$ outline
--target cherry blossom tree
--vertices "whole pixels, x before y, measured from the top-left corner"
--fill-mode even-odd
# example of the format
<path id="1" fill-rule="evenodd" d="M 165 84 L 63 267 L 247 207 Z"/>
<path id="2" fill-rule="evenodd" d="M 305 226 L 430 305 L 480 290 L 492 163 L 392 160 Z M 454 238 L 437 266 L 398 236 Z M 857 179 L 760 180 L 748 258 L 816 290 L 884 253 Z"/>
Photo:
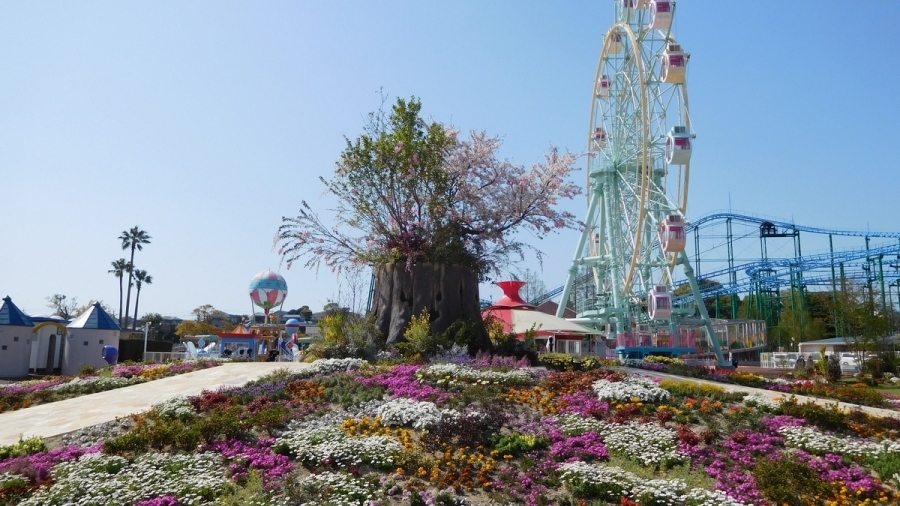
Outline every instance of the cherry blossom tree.
<path id="1" fill-rule="evenodd" d="M 298 216 L 282 218 L 275 240 L 288 266 L 301 260 L 306 267 L 317 268 L 323 263 L 336 272 L 350 265 L 372 264 L 376 278 L 376 293 L 373 307 L 377 324 L 388 344 L 400 339 L 412 316 L 428 308 L 433 332 L 444 332 L 456 321 L 478 321 L 479 335 L 473 337 L 471 350 L 490 346 L 480 318 L 478 283 L 496 274 L 515 257 L 522 259 L 528 250 L 540 259 L 541 251 L 520 239 L 522 230 L 539 239 L 557 230 L 580 225 L 573 214 L 554 209 L 560 199 L 570 199 L 580 193 L 580 188 L 568 180 L 577 157 L 551 147 L 544 160 L 527 168 L 499 158 L 500 139 L 475 130 L 462 139 L 457 131 L 441 123 L 421 120 L 421 103 L 414 98 L 407 101 L 399 98 L 388 114 L 384 109 L 370 115 L 364 133 L 353 142 L 348 139 L 331 180 L 320 178 L 338 202 L 332 221 L 326 222 L 303 201 Z"/>

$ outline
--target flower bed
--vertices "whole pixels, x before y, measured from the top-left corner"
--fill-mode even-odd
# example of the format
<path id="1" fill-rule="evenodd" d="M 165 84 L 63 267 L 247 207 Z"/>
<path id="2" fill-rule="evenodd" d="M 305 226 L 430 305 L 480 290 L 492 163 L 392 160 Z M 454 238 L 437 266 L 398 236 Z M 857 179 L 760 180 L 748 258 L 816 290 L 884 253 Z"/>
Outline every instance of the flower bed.
<path id="1" fill-rule="evenodd" d="M 832 384 L 822 381 L 780 378 L 771 379 L 758 375 L 737 370 L 711 370 L 705 367 L 691 366 L 673 361 L 664 362 L 656 361 L 627 360 L 624 365 L 628 367 L 640 368 L 657 372 L 664 372 L 677 375 L 758 388 L 763 388 L 788 394 L 825 398 L 859 405 L 892 409 L 897 409 L 899 403 L 893 403 L 893 396 L 881 392 L 864 384 L 852 385 Z"/>
<path id="2" fill-rule="evenodd" d="M 107 440 L 98 445 L 95 431 L 89 436 L 74 435 L 68 440 L 89 443 L 14 457 L 0 463 L 0 506 L 21 504 L 79 504 L 161 506 L 204 504 L 292 505 L 299 504 L 388 506 L 421 504 L 632 505 L 741 505 L 896 504 L 900 482 L 900 422 L 787 400 L 778 402 L 670 380 L 659 384 L 644 377 L 600 369 L 521 375 L 500 360 L 475 366 L 454 365 L 353 367 L 354 363 L 330 361 L 293 375 L 283 370 L 244 386 L 171 399 L 112 428 Z M 37 442 L 23 443 L 18 452 L 39 448 Z"/>
<path id="3" fill-rule="evenodd" d="M 0 413 L 65 399 L 124 387 L 153 380 L 190 372 L 220 365 L 218 361 L 204 360 L 170 362 L 163 364 L 138 364 L 110 366 L 102 369 L 93 375 L 72 378 L 60 377 L 50 377 L 43 379 L 0 385 Z"/>

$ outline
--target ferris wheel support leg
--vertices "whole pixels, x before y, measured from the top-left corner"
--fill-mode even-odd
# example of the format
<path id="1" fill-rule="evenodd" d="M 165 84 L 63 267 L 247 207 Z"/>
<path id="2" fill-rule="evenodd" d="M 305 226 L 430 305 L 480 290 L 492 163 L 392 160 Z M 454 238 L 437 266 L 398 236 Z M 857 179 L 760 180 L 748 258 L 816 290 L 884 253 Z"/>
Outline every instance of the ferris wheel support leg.
<path id="1" fill-rule="evenodd" d="M 597 201 L 601 198 L 598 192 L 593 192 L 588 210 L 586 222 L 577 246 L 575 254 L 567 275 L 567 278 L 557 310 L 556 316 L 560 318 L 564 317 L 569 298 L 578 276 L 578 268 L 583 251 L 593 228 L 594 215 L 597 208 Z"/>
<path id="2" fill-rule="evenodd" d="M 725 361 L 720 347 L 718 338 L 713 327 L 712 323 L 705 305 L 702 299 L 699 286 L 689 259 L 683 250 L 679 256 L 680 262 L 683 266 L 685 275 L 688 279 L 693 294 L 697 303 L 701 318 L 705 324 L 717 362 L 719 367 L 730 367 L 731 364 Z"/>

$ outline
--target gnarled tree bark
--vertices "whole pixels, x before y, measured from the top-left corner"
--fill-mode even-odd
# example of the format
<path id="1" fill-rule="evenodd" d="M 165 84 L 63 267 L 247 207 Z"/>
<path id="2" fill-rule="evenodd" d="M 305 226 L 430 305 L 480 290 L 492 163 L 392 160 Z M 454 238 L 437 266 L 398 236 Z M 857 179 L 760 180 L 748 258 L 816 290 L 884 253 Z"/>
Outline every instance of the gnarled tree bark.
<path id="1" fill-rule="evenodd" d="M 375 266 L 374 271 L 376 278 L 372 311 L 376 314 L 375 324 L 388 345 L 402 341 L 412 315 L 419 315 L 424 308 L 429 311 L 431 323 L 431 331 L 436 334 L 445 332 L 453 323 L 460 320 L 475 322 L 468 346 L 468 351 L 473 354 L 478 351 L 494 349 L 481 319 L 477 273 L 468 268 L 455 265 L 420 263 L 409 269 L 404 263 Z"/>

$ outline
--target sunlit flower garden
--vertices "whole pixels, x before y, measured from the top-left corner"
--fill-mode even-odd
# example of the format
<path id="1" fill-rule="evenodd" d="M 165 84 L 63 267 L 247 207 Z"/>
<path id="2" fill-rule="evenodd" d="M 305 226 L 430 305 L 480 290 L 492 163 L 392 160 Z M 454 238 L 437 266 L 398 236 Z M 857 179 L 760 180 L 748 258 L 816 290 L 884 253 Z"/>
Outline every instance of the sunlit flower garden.
<path id="1" fill-rule="evenodd" d="M 896 504 L 900 497 L 900 420 L 799 403 L 788 396 L 777 402 L 764 395 L 727 392 L 719 387 L 686 381 L 658 381 L 605 366 L 585 371 L 550 372 L 513 360 L 482 360 L 450 363 L 373 365 L 356 359 L 319 360 L 299 373 L 280 371 L 244 386 L 171 399 L 146 412 L 65 437 L 61 447 L 49 449 L 36 439 L 0 449 L 0 505 L 90 505 L 169 506 L 211 504 L 256 505 L 486 505 L 490 504 L 563 505 L 839 505 Z"/>
<path id="2" fill-rule="evenodd" d="M 217 366 L 221 362 L 210 360 L 189 360 L 168 362 L 163 364 L 125 364 L 109 366 L 99 369 L 90 367 L 86 368 L 81 375 L 73 377 L 53 376 L 39 379 L 0 385 L 0 413 L 79 396 L 115 389 Z"/>

